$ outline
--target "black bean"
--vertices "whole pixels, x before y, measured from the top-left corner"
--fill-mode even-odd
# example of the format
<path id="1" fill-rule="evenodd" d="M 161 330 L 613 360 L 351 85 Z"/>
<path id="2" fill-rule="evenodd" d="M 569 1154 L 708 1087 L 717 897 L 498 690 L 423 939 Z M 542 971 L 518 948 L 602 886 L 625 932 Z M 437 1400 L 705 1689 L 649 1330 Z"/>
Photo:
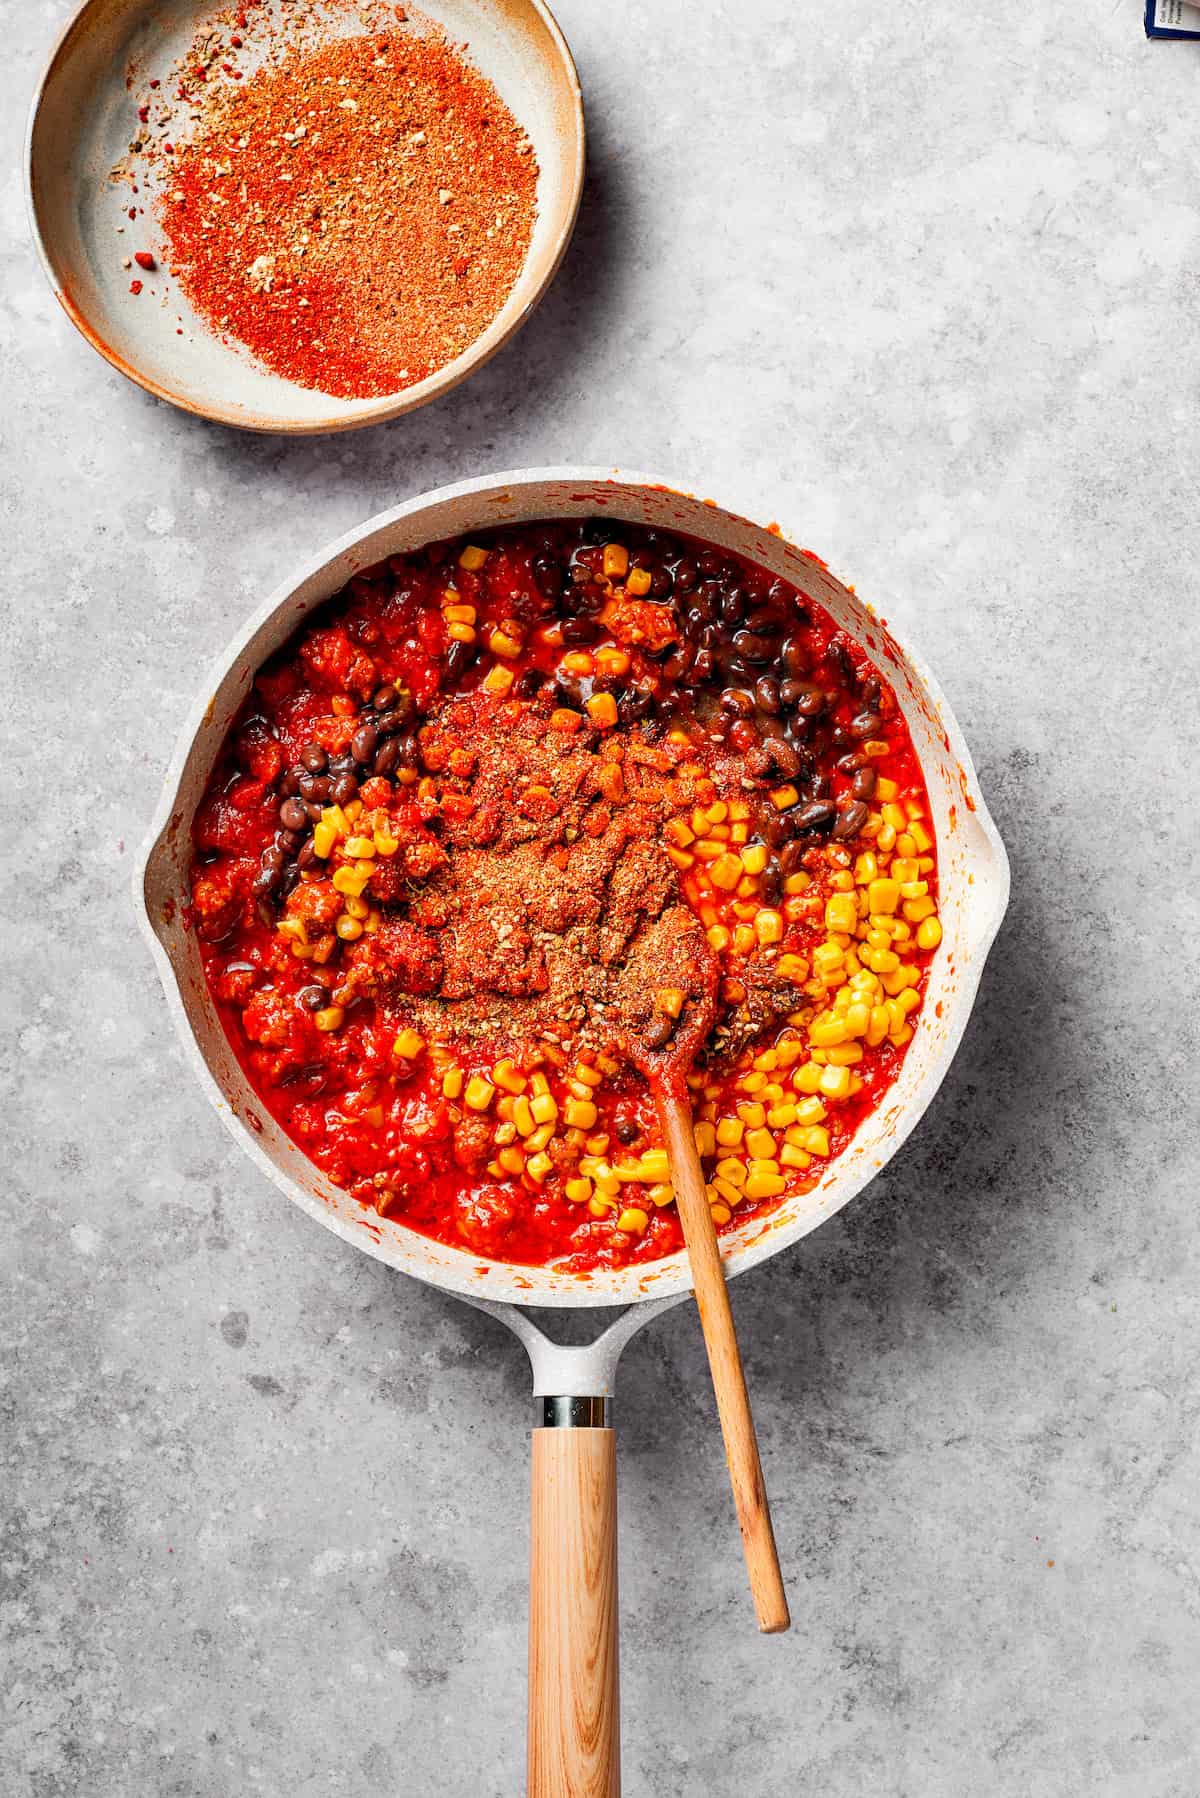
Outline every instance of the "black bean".
<path id="1" fill-rule="evenodd" d="M 676 591 L 680 593 L 688 593 L 696 587 L 698 580 L 698 569 L 692 560 L 685 558 L 675 566 L 673 578 Z"/>
<path id="2" fill-rule="evenodd" d="M 748 717 L 753 714 L 755 707 L 754 695 L 745 689 L 727 688 L 721 693 L 720 704 L 723 709 L 742 717 Z"/>
<path id="3" fill-rule="evenodd" d="M 278 841 L 283 847 L 289 856 L 294 854 L 299 848 L 304 839 L 304 832 L 298 831 L 281 831 L 278 836 Z M 285 860 L 285 869 L 287 864 Z"/>
<path id="4" fill-rule="evenodd" d="M 563 643 L 570 645 L 582 645 L 594 642 L 602 635 L 602 628 L 594 619 L 587 617 L 564 618 L 559 626 Z"/>
<path id="5" fill-rule="evenodd" d="M 809 658 L 802 642 L 797 636 L 791 636 L 783 643 L 780 654 L 790 675 L 801 677 L 809 671 Z"/>
<path id="6" fill-rule="evenodd" d="M 618 716 L 621 723 L 627 726 L 646 718 L 653 711 L 655 703 L 654 694 L 635 687 L 624 692 L 618 701 Z"/>
<path id="7" fill-rule="evenodd" d="M 723 622 L 729 625 L 737 624 L 740 620 L 742 611 L 741 595 L 735 592 L 722 595 L 720 606 L 720 616 Z"/>
<path id="8" fill-rule="evenodd" d="M 874 768 L 868 766 L 856 771 L 852 784 L 852 790 L 856 799 L 863 800 L 869 800 L 874 797 L 878 778 Z"/>
<path id="9" fill-rule="evenodd" d="M 705 548 L 697 557 L 697 565 L 701 575 L 710 576 L 723 571 L 723 563 L 719 552 L 711 548 Z"/>
<path id="10" fill-rule="evenodd" d="M 535 667 L 530 667 L 523 671 L 514 684 L 513 691 L 516 698 L 523 699 L 532 698 L 545 684 L 547 677 L 543 671 Z"/>
<path id="11" fill-rule="evenodd" d="M 685 680 L 692 670 L 693 655 L 690 649 L 679 645 L 663 664 L 663 671 L 666 678 L 673 683 L 677 684 Z"/>
<path id="12" fill-rule="evenodd" d="M 303 775 L 305 769 L 292 767 L 286 770 L 280 778 L 278 791 L 282 798 L 290 797 L 299 790 L 299 782 Z"/>
<path id="13" fill-rule="evenodd" d="M 835 815 L 836 809 L 832 801 L 824 798 L 810 800 L 794 815 L 797 828 L 801 830 L 809 830 L 829 822 Z"/>
<path id="14" fill-rule="evenodd" d="M 776 905 L 783 896 L 783 873 L 778 858 L 772 857 L 768 862 L 761 877 L 761 891 L 764 901 L 771 906 Z"/>
<path id="15" fill-rule="evenodd" d="M 711 648 L 702 648 L 697 651 L 692 665 L 691 676 L 693 683 L 697 685 L 705 684 L 711 680 L 716 670 L 716 662 L 714 654 Z"/>
<path id="16" fill-rule="evenodd" d="M 300 796 L 306 801 L 315 802 L 327 802 L 331 794 L 332 784 L 328 775 L 306 774 L 299 783 Z"/>
<path id="17" fill-rule="evenodd" d="M 260 897 L 256 906 L 256 912 L 261 922 L 268 928 L 273 928 L 276 922 L 276 915 L 266 897 Z"/>
<path id="18" fill-rule="evenodd" d="M 398 739 L 392 736 L 381 742 L 373 759 L 372 769 L 373 775 L 380 776 L 391 774 L 399 764 L 400 756 L 400 747 Z"/>
<path id="19" fill-rule="evenodd" d="M 859 800 L 853 800 L 842 813 L 834 826 L 832 834 L 835 840 L 847 840 L 857 835 L 866 823 L 869 816 L 869 807 Z"/>
<path id="20" fill-rule="evenodd" d="M 323 985 L 313 984 L 300 989 L 297 995 L 298 1002 L 308 1010 L 314 1012 L 326 1007 L 328 999 L 328 991 Z"/>
<path id="21" fill-rule="evenodd" d="M 763 747 L 777 772 L 786 779 L 791 780 L 799 773 L 802 765 L 801 757 L 782 737 L 770 736 L 764 739 Z"/>
<path id="22" fill-rule="evenodd" d="M 646 1047 L 653 1049 L 663 1048 L 674 1033 L 676 1020 L 664 1014 L 655 1016 L 648 1021 L 642 1033 L 642 1039 Z"/>
<path id="23" fill-rule="evenodd" d="M 649 592 L 651 597 L 655 599 L 665 599 L 672 594 L 674 582 L 670 571 L 665 568 L 659 568 L 653 572 Z"/>
<path id="24" fill-rule="evenodd" d="M 800 695 L 794 702 L 795 710 L 802 716 L 810 718 L 820 715 L 825 706 L 825 696 L 821 689 L 809 683 L 800 683 L 802 690 Z"/>
<path id="25" fill-rule="evenodd" d="M 276 872 L 282 868 L 286 859 L 286 852 L 280 844 L 274 843 L 264 850 L 261 857 L 261 865 L 264 870 Z"/>
<path id="26" fill-rule="evenodd" d="M 805 846 L 802 842 L 792 840 L 781 849 L 779 859 L 781 869 L 785 877 L 797 872 L 802 866 L 805 852 Z"/>
<path id="27" fill-rule="evenodd" d="M 356 771 L 356 765 L 352 757 L 348 754 L 343 754 L 331 760 L 329 768 L 329 774 L 335 778 L 347 774 L 354 775 Z"/>
<path id="28" fill-rule="evenodd" d="M 303 750 L 300 758 L 304 768 L 310 775 L 320 775 L 325 772 L 329 764 L 329 759 L 325 750 L 319 745 L 315 743 L 309 743 Z"/>
<path id="29" fill-rule="evenodd" d="M 546 598 L 555 599 L 562 591 L 566 574 L 560 563 L 547 556 L 543 556 L 536 559 L 533 565 L 534 581 L 540 593 Z"/>
<path id="30" fill-rule="evenodd" d="M 738 654 L 748 662 L 761 664 L 770 661 L 774 655 L 775 647 L 774 641 L 770 637 L 743 629 L 736 632 L 733 639 L 733 645 Z"/>
<path id="31" fill-rule="evenodd" d="M 379 736 L 374 724 L 365 724 L 356 731 L 351 742 L 351 753 L 356 763 L 365 765 L 371 762 L 378 746 Z"/>
<path id="32" fill-rule="evenodd" d="M 358 780 L 354 775 L 348 774 L 339 775 L 333 785 L 331 793 L 332 800 L 339 805 L 343 806 L 356 796 L 358 789 Z"/>
<path id="33" fill-rule="evenodd" d="M 420 764 L 420 752 L 419 739 L 415 731 L 409 731 L 399 738 L 401 765 L 407 769 L 417 769 Z"/>
<path id="34" fill-rule="evenodd" d="M 784 707 L 789 710 L 795 708 L 807 690 L 806 684 L 793 676 L 789 676 L 780 683 L 780 699 Z"/>
<path id="35" fill-rule="evenodd" d="M 760 709 L 772 716 L 777 715 L 781 708 L 781 693 L 780 684 L 773 676 L 763 675 L 755 684 L 755 698 Z"/>
<path id="36" fill-rule="evenodd" d="M 297 867 L 302 870 L 311 866 L 316 859 L 315 845 L 313 839 L 309 836 L 301 846 L 297 854 Z"/>
<path id="37" fill-rule="evenodd" d="M 322 806 L 315 802 L 309 800 L 306 804 L 306 811 L 309 822 L 314 824 L 320 820 L 322 813 Z"/>
<path id="38" fill-rule="evenodd" d="M 870 710 L 858 713 L 851 721 L 849 728 L 851 735 L 861 740 L 875 736 L 881 725 L 881 716 L 876 712 Z"/>
<path id="39" fill-rule="evenodd" d="M 772 813 L 763 826 L 763 833 L 769 845 L 774 848 L 780 848 L 796 834 L 798 815 L 794 812 Z"/>
<path id="40" fill-rule="evenodd" d="M 842 755 L 837 762 L 838 769 L 845 773 L 852 774 L 867 764 L 868 759 L 862 750 L 855 750 Z"/>
<path id="41" fill-rule="evenodd" d="M 457 680 L 477 660 L 479 646 L 455 640 L 450 643 L 444 657 L 444 667 L 447 680 L 452 681 Z"/>
<path id="42" fill-rule="evenodd" d="M 636 1120 L 628 1117 L 620 1117 L 615 1121 L 614 1129 L 617 1139 L 627 1146 L 637 1140 L 641 1134 L 641 1129 Z"/>
<path id="43" fill-rule="evenodd" d="M 372 704 L 376 713 L 382 714 L 392 711 L 398 703 L 399 696 L 394 685 L 388 684 L 378 688 L 372 697 Z"/>
<path id="44" fill-rule="evenodd" d="M 308 814 L 304 802 L 300 798 L 292 797 L 284 801 L 279 810 L 279 818 L 284 827 L 290 831 L 301 831 L 307 828 Z"/>

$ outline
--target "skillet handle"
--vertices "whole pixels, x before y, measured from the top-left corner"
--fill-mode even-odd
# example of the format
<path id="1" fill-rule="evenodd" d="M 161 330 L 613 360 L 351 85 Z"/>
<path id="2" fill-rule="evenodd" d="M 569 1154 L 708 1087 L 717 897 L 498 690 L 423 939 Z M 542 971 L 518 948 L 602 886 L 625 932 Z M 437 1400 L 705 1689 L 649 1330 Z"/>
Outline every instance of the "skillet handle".
<path id="1" fill-rule="evenodd" d="M 538 1424 L 532 1435 L 532 1506 L 529 1656 L 528 1798 L 620 1798 L 616 1472 L 615 1433 L 607 1424 L 607 1400 L 596 1398 L 538 1398 Z"/>

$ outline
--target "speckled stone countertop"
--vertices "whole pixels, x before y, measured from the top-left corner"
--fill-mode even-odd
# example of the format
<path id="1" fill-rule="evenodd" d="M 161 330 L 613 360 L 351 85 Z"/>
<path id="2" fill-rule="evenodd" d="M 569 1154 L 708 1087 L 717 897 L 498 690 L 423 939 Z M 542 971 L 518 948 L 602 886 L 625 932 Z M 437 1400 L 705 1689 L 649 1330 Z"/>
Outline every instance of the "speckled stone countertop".
<path id="1" fill-rule="evenodd" d="M 577 239 L 535 323 L 442 405 L 363 436 L 289 443 L 214 430 L 147 399 L 97 360 L 57 309 L 28 248 L 17 162 L 21 115 L 64 6 L 8 9 L 3 81 L 1 498 L 5 546 L 4 1198 L 0 1474 L 0 1788 L 8 1798 L 511 1796 L 523 1768 L 527 1379 L 522 1352 L 495 1324 L 358 1256 L 281 1202 L 227 1138 L 185 1066 L 131 911 L 128 872 L 201 669 L 296 558 L 400 497 L 489 468 L 573 461 L 640 466 L 781 520 L 918 640 L 956 706 L 1014 865 L 1014 900 L 958 1063 L 916 1137 L 850 1210 L 735 1290 L 796 1626 L 771 1641 L 754 1633 L 695 1318 L 677 1311 L 637 1339 L 621 1375 L 625 1786 L 650 1798 L 1193 1798 L 1200 1789 L 1200 1393 L 1197 1189 L 1197 712 L 1200 45 L 1146 45 L 1138 5 L 952 7 L 562 0 L 589 107 L 592 163 Z"/>

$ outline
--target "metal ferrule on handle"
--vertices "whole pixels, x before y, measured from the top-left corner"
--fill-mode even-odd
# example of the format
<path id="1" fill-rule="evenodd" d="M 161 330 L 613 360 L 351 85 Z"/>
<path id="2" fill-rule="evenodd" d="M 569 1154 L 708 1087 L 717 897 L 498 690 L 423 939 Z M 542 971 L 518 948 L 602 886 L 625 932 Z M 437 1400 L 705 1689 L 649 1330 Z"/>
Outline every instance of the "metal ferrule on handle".
<path id="1" fill-rule="evenodd" d="M 541 1395 L 534 1398 L 534 1428 L 567 1429 L 573 1428 L 607 1429 L 612 1427 L 612 1402 L 609 1395 Z"/>

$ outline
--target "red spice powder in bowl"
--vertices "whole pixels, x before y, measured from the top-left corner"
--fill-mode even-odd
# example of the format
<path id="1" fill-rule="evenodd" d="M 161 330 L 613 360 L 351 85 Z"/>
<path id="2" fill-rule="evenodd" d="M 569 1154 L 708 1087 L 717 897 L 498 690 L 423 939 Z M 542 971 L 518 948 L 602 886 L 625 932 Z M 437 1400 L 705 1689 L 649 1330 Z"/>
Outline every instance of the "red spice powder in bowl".
<path id="1" fill-rule="evenodd" d="M 422 13 L 374 0 L 267 0 L 213 10 L 180 1 L 152 14 L 148 0 L 91 0 L 56 52 L 35 108 L 30 141 L 31 200 L 41 250 L 66 310 L 103 355 L 154 393 L 205 416 L 261 430 L 312 432 L 354 427 L 401 414 L 455 385 L 499 348 L 531 312 L 556 270 L 572 231 L 583 174 L 583 130 L 577 78 L 562 36 L 539 0 L 436 0 Z M 116 42 L 103 85 L 121 90 L 116 106 L 79 105 L 106 42 Z M 79 141 L 65 165 L 60 151 L 64 129 Z"/>

